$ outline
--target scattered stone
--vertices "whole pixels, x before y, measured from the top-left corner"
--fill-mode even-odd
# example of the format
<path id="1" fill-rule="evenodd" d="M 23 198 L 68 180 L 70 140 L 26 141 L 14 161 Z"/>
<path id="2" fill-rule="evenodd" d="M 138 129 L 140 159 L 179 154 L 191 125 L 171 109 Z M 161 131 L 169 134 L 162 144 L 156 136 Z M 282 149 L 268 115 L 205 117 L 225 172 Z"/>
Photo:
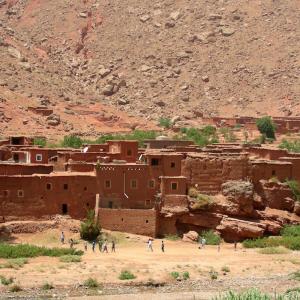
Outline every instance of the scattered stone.
<path id="1" fill-rule="evenodd" d="M 125 105 L 129 104 L 129 101 L 126 99 L 122 99 L 122 98 L 118 100 L 118 104 L 121 105 Z"/>
<path id="2" fill-rule="evenodd" d="M 235 29 L 226 27 L 222 28 L 221 31 L 222 35 L 227 37 L 233 35 L 235 33 Z"/>
<path id="3" fill-rule="evenodd" d="M 207 82 L 209 82 L 209 78 L 206 74 L 205 76 L 202 76 L 202 81 Z"/>
<path id="4" fill-rule="evenodd" d="M 195 231 L 190 231 L 184 234 L 183 235 L 182 241 L 187 242 L 197 242 L 199 238 L 199 234 Z"/>
<path id="5" fill-rule="evenodd" d="M 143 15 L 140 17 L 140 21 L 144 23 L 150 19 L 150 15 L 146 14 L 147 15 Z"/>
<path id="6" fill-rule="evenodd" d="M 177 21 L 181 16 L 181 15 L 180 11 L 174 11 L 176 12 L 172 12 L 170 15 L 170 18 L 175 21 Z"/>
<path id="7" fill-rule="evenodd" d="M 103 89 L 102 91 L 103 95 L 110 96 L 114 94 L 114 85 L 112 84 L 107 84 Z"/>

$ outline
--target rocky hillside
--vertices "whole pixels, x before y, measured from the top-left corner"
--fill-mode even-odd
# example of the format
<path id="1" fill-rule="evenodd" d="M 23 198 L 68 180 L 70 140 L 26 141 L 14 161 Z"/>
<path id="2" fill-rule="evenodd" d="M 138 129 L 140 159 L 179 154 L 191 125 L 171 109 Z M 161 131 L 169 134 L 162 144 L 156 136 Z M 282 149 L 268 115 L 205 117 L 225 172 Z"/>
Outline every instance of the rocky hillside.
<path id="1" fill-rule="evenodd" d="M 149 1 L 135 0 L 77 0 L 0 0 L 0 123 L 1 135 L 9 130 L 22 131 L 34 130 L 39 123 L 40 131 L 54 134 L 58 131 L 42 117 L 37 121 L 26 111 L 29 105 L 48 105 L 60 118 L 60 132 L 87 131 L 93 130 L 95 134 L 104 130 L 120 131 L 132 128 L 145 128 L 146 120 L 149 127 L 153 128 L 160 116 L 180 116 L 182 121 L 209 114 L 228 115 L 260 115 L 266 113 L 277 115 L 300 115 L 300 75 L 299 52 L 300 25 L 298 0 L 240 0 L 200 1 L 180 0 Z M 15 111 L 23 116 L 16 118 Z M 109 112 L 102 111 L 104 106 Z M 79 105 L 81 109 L 72 109 Z M 111 123 L 106 123 L 107 117 Z M 12 118 L 5 115 L 12 114 Z"/>

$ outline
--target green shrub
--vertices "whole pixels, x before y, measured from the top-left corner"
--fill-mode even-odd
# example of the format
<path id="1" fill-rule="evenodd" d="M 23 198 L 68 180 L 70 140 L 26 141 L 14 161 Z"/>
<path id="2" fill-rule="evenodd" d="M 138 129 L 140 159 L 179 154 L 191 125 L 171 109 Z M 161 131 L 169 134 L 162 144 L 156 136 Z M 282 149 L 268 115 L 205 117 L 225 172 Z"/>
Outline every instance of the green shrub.
<path id="1" fill-rule="evenodd" d="M 168 129 L 171 128 L 172 124 L 171 120 L 172 119 L 168 118 L 161 117 L 159 120 L 159 126 L 163 127 Z"/>
<path id="2" fill-rule="evenodd" d="M 121 272 L 119 276 L 119 279 L 122 280 L 129 280 L 134 279 L 137 277 L 134 274 L 127 270 L 125 270 Z"/>
<path id="3" fill-rule="evenodd" d="M 16 285 L 11 286 L 9 290 L 11 292 L 18 292 L 22 291 L 22 288 L 18 285 L 14 284 Z"/>
<path id="4" fill-rule="evenodd" d="M 81 257 L 77 255 L 65 255 L 60 257 L 60 261 L 66 263 L 76 263 L 81 262 Z"/>
<path id="5" fill-rule="evenodd" d="M 94 210 L 89 210 L 87 213 L 87 218 L 81 223 L 80 230 L 80 235 L 82 239 L 86 240 L 91 241 L 95 240 L 99 236 L 101 232 L 101 228 L 98 221 L 97 223 L 95 219 L 95 214 Z"/>
<path id="6" fill-rule="evenodd" d="M 54 289 L 54 286 L 52 284 L 48 283 L 44 283 L 41 288 L 43 289 L 41 290 L 49 290 Z"/>
<path id="7" fill-rule="evenodd" d="M 74 249 L 64 248 L 49 248 L 26 244 L 15 244 L 13 245 L 5 243 L 0 243 L 0 258 L 25 258 L 43 256 L 59 257 L 65 255 L 82 255 L 84 251 Z"/>
<path id="8" fill-rule="evenodd" d="M 225 142 L 230 143 L 234 142 L 238 139 L 237 138 L 231 128 L 225 127 L 221 128 L 220 127 L 220 132 L 223 136 L 225 140 Z"/>
<path id="9" fill-rule="evenodd" d="M 273 299 L 272 297 L 266 294 L 261 293 L 259 290 L 255 289 L 251 289 L 249 290 L 244 292 L 238 293 L 231 291 L 217 297 L 214 297 L 213 300 L 269 300 Z M 277 297 L 276 299 L 273 300 L 277 300 Z"/>
<path id="10" fill-rule="evenodd" d="M 286 254 L 290 252 L 285 248 L 279 247 L 265 247 L 267 248 L 263 248 L 259 250 L 259 253 L 264 254 Z"/>
<path id="11" fill-rule="evenodd" d="M 98 288 L 100 285 L 97 280 L 92 278 L 89 278 L 85 281 L 84 281 L 83 285 L 88 288 Z"/>
<path id="12" fill-rule="evenodd" d="M 183 280 L 188 280 L 190 277 L 189 272 L 185 271 L 186 272 L 183 272 L 182 276 Z"/>
<path id="13" fill-rule="evenodd" d="M 62 147 L 71 148 L 78 148 L 82 147 L 82 146 L 84 142 L 80 137 L 73 135 L 68 135 L 70 136 L 65 136 L 62 142 L 61 141 L 61 145 Z"/>
<path id="14" fill-rule="evenodd" d="M 206 244 L 209 245 L 219 245 L 221 241 L 221 239 L 219 235 L 215 234 L 213 230 L 207 230 L 209 231 L 205 231 L 201 233 L 201 237 L 200 238 L 202 237 L 206 239 Z"/>
<path id="15" fill-rule="evenodd" d="M 3 264 L 0 264 L 0 268 L 9 268 L 18 269 L 24 266 L 24 264 L 27 264 L 28 262 L 28 260 L 24 258 L 14 258 L 16 259 L 12 259 L 6 260 L 8 261 Z"/>
<path id="16" fill-rule="evenodd" d="M 214 202 L 212 197 L 208 195 L 200 194 L 198 194 L 196 200 L 195 198 L 195 202 L 191 207 L 192 210 L 206 210 L 210 209 L 213 203 Z"/>
<path id="17" fill-rule="evenodd" d="M 215 270 L 210 270 L 209 274 L 211 279 L 214 280 L 218 279 L 218 272 L 214 271 Z"/>
<path id="18" fill-rule="evenodd" d="M 300 201 L 300 186 L 298 181 L 294 180 L 286 180 L 286 182 L 289 187 L 292 191 L 295 199 L 296 201 Z"/>
<path id="19" fill-rule="evenodd" d="M 223 266 L 221 270 L 222 272 L 229 273 L 230 271 L 229 267 L 227 266 Z"/>
<path id="20" fill-rule="evenodd" d="M 174 271 L 170 273 L 171 277 L 175 279 L 179 278 L 180 274 L 178 273 L 180 272 Z"/>
<path id="21" fill-rule="evenodd" d="M 165 235 L 164 237 L 166 240 L 175 241 L 179 240 L 182 238 L 178 235 L 174 234 L 167 234 L 169 235 Z"/>
<path id="22" fill-rule="evenodd" d="M 280 233 L 283 236 L 296 237 L 300 237 L 300 225 L 295 225 L 287 226 L 288 225 L 284 226 Z"/>
<path id="23" fill-rule="evenodd" d="M 287 149 L 289 152 L 300 153 L 300 140 L 289 141 L 285 139 L 284 138 L 279 146 L 280 149 Z"/>
<path id="24" fill-rule="evenodd" d="M 189 196 L 193 198 L 197 198 L 197 197 L 199 194 L 199 192 L 196 188 L 192 187 L 190 189 L 189 187 L 188 194 Z"/>
<path id="25" fill-rule="evenodd" d="M 292 279 L 300 281 L 300 271 L 297 271 L 295 272 L 291 274 L 290 275 L 290 276 Z"/>
<path id="26" fill-rule="evenodd" d="M 275 132 L 276 128 L 274 123 L 271 117 L 267 116 L 266 116 L 257 120 L 256 123 L 257 127 L 261 134 L 262 134 L 266 136 L 266 138 L 275 139 Z"/>
<path id="27" fill-rule="evenodd" d="M 47 143 L 46 140 L 46 138 L 34 138 L 34 145 L 42 147 L 45 147 Z"/>
<path id="28" fill-rule="evenodd" d="M 216 128 L 212 126 L 207 126 L 201 129 L 193 128 L 182 128 L 181 131 L 184 136 L 182 136 L 186 139 L 194 141 L 193 142 L 199 146 L 203 147 L 209 145 L 209 144 L 218 143 L 218 137 L 216 133 Z"/>
<path id="29" fill-rule="evenodd" d="M 13 283 L 13 279 L 12 277 L 8 278 L 7 278 L 4 276 L 0 275 L 0 278 L 1 284 L 5 285 L 9 285 Z"/>

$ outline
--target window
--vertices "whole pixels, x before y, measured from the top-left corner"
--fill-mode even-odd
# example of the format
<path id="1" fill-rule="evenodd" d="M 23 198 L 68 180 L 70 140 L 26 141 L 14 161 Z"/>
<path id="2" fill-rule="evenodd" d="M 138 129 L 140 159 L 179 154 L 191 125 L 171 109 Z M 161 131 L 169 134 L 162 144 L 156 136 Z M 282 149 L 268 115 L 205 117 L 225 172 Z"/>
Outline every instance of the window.
<path id="1" fill-rule="evenodd" d="M 68 205 L 66 204 L 62 204 L 62 214 L 64 215 L 68 213 Z"/>
<path id="2" fill-rule="evenodd" d="M 18 190 L 17 193 L 18 198 L 23 198 L 24 196 L 24 191 L 22 190 Z"/>
<path id="3" fill-rule="evenodd" d="M 68 184 L 64 184 L 63 187 L 64 190 L 68 190 Z"/>
<path id="4" fill-rule="evenodd" d="M 149 181 L 149 188 L 151 188 L 151 189 L 155 188 L 155 180 L 153 179 Z"/>
<path id="5" fill-rule="evenodd" d="M 173 190 L 177 190 L 177 182 L 172 182 L 171 185 L 171 189 Z"/>
<path id="6" fill-rule="evenodd" d="M 13 156 L 13 160 L 17 163 L 19 162 L 19 155 L 18 154 L 14 154 Z"/>
<path id="7" fill-rule="evenodd" d="M 110 180 L 106 180 L 105 183 L 105 188 L 110 189 L 111 187 L 111 181 Z"/>
<path id="8" fill-rule="evenodd" d="M 175 162 L 171 162 L 171 168 L 175 168 Z"/>
<path id="9" fill-rule="evenodd" d="M 87 187 L 84 187 L 84 191 L 87 191 Z"/>
<path id="10" fill-rule="evenodd" d="M 49 190 L 53 189 L 52 188 L 52 184 L 51 183 L 47 183 L 46 185 L 46 189 Z"/>
<path id="11" fill-rule="evenodd" d="M 89 207 L 91 205 L 88 203 L 86 203 L 86 207 Z"/>
<path id="12" fill-rule="evenodd" d="M 159 159 L 155 158 L 152 158 L 151 160 L 151 164 L 152 166 L 156 166 L 159 165 Z"/>
<path id="13" fill-rule="evenodd" d="M 276 176 L 276 171 L 274 170 L 272 170 L 272 176 Z"/>
<path id="14" fill-rule="evenodd" d="M 146 200 L 145 203 L 145 204 L 148 208 L 151 204 L 151 200 Z"/>
<path id="15" fill-rule="evenodd" d="M 108 207 L 112 209 L 113 207 L 113 201 L 109 201 L 108 206 Z"/>
<path id="16" fill-rule="evenodd" d="M 43 157 L 42 154 L 36 154 L 36 161 L 42 161 Z"/>
<path id="17" fill-rule="evenodd" d="M 137 180 L 133 179 L 132 181 L 131 179 L 130 185 L 132 189 L 137 189 Z"/>
<path id="18" fill-rule="evenodd" d="M 147 223 L 150 221 L 146 220 L 146 224 Z"/>
<path id="19" fill-rule="evenodd" d="M 133 150 L 129 149 L 127 151 L 127 156 L 132 156 L 132 151 Z"/>
<path id="20" fill-rule="evenodd" d="M 9 197 L 9 190 L 4 190 L 3 193 L 4 198 L 5 197 Z"/>

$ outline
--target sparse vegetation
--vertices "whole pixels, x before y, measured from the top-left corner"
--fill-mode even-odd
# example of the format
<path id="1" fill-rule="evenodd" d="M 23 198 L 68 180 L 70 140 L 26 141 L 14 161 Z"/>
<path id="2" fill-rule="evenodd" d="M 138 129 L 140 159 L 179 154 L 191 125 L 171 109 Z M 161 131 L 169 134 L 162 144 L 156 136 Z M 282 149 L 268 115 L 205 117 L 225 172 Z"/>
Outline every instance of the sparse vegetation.
<path id="1" fill-rule="evenodd" d="M 275 133 L 276 127 L 271 117 L 267 116 L 266 116 L 257 120 L 256 123 L 257 127 L 261 134 L 266 136 L 266 138 L 273 139 L 275 139 Z"/>
<path id="2" fill-rule="evenodd" d="M 222 272 L 229 273 L 230 272 L 230 268 L 227 266 L 223 266 L 221 270 Z"/>
<path id="3" fill-rule="evenodd" d="M 214 202 L 212 197 L 208 195 L 201 194 L 199 193 L 195 199 L 194 197 L 194 201 L 196 201 L 191 205 L 191 209 L 196 210 L 207 210 L 211 208 L 211 206 L 213 203 Z"/>
<path id="4" fill-rule="evenodd" d="M 265 247 L 267 248 L 263 248 L 259 250 L 259 253 L 264 254 L 271 254 L 269 255 L 276 254 L 286 254 L 290 252 L 285 248 L 281 247 Z"/>
<path id="5" fill-rule="evenodd" d="M 214 270 L 210 270 L 209 275 L 211 279 L 211 280 L 215 280 L 218 279 L 218 272 L 217 272 Z"/>
<path id="6" fill-rule="evenodd" d="M 220 133 L 223 135 L 225 142 L 230 143 L 235 142 L 237 139 L 232 129 L 227 127 L 224 127 L 220 128 Z"/>
<path id="7" fill-rule="evenodd" d="M 209 231 L 204 231 L 201 233 L 201 237 L 200 238 L 202 237 L 206 239 L 206 244 L 209 245 L 219 245 L 221 241 L 221 240 L 220 236 L 213 232 L 215 231 L 212 230 L 207 230 Z"/>
<path id="8" fill-rule="evenodd" d="M 300 142 L 299 138 L 298 140 L 289 141 L 285 139 L 284 138 L 279 146 L 280 149 L 287 149 L 289 152 L 300 153 Z"/>
<path id="9" fill-rule="evenodd" d="M 1 284 L 5 285 L 9 285 L 13 283 L 13 279 L 12 277 L 8 278 L 7 278 L 4 276 L 0 275 L 0 278 Z"/>
<path id="10" fill-rule="evenodd" d="M 193 128 L 181 128 L 181 130 L 182 138 L 194 141 L 195 143 L 196 144 L 203 147 L 210 144 L 217 143 L 219 142 L 218 137 L 216 133 L 216 129 L 214 126 L 208 125 L 201 129 Z"/>
<path id="11" fill-rule="evenodd" d="M 189 272 L 185 271 L 186 272 L 183 272 L 182 276 L 183 280 L 187 280 L 191 277 L 190 276 Z"/>
<path id="12" fill-rule="evenodd" d="M 171 128 L 172 124 L 171 120 L 172 119 L 168 118 L 161 117 L 159 120 L 159 126 L 160 126 L 167 129 Z"/>
<path id="13" fill-rule="evenodd" d="M 288 291 L 284 294 L 276 294 L 272 295 L 263 293 L 257 289 L 252 289 L 242 292 L 236 292 L 230 291 L 217 297 L 212 298 L 212 300 L 298 300 L 300 296 L 297 290 L 292 290 Z"/>
<path id="14" fill-rule="evenodd" d="M 22 291 L 22 289 L 19 285 L 15 284 L 16 285 L 12 285 L 9 290 L 11 292 L 18 292 Z"/>
<path id="15" fill-rule="evenodd" d="M 13 245 L 5 243 L 0 243 L 0 258 L 25 258 L 43 256 L 59 257 L 65 255 L 82 255 L 84 251 L 74 249 L 62 248 L 51 248 L 41 247 L 33 245 L 27 244 L 17 244 Z"/>
<path id="16" fill-rule="evenodd" d="M 62 143 L 61 141 L 61 146 L 67 148 L 79 148 L 83 145 L 84 141 L 79 137 L 74 135 L 64 136 Z"/>
<path id="17" fill-rule="evenodd" d="M 120 274 L 118 278 L 121 280 L 131 280 L 136 278 L 136 276 L 131 272 L 127 270 L 123 270 Z"/>
<path id="18" fill-rule="evenodd" d="M 166 240 L 175 241 L 180 240 L 181 239 L 179 235 L 173 234 L 174 235 L 170 234 L 167 234 L 169 235 L 165 235 L 164 237 Z"/>
<path id="19" fill-rule="evenodd" d="M 88 279 L 84 281 L 83 285 L 88 288 L 92 289 L 97 288 L 100 286 L 99 282 L 97 280 L 93 278 L 88 278 Z"/>
<path id="20" fill-rule="evenodd" d="M 286 180 L 286 183 L 292 191 L 294 196 L 294 198 L 296 201 L 300 201 L 300 186 L 298 181 L 294 180 Z"/>
<path id="21" fill-rule="evenodd" d="M 66 263 L 76 263 L 81 262 L 81 257 L 77 255 L 65 255 L 60 257 L 60 261 Z"/>
<path id="22" fill-rule="evenodd" d="M 44 283 L 41 288 L 43 289 L 41 290 L 49 290 L 54 289 L 54 286 L 52 284 L 48 283 Z"/>
<path id="23" fill-rule="evenodd" d="M 24 258 L 14 258 L 16 259 L 12 259 L 6 260 L 8 261 L 2 264 L 0 264 L 0 268 L 9 268 L 18 269 L 24 266 L 24 264 L 27 264 L 28 262 L 28 260 Z"/>
<path id="24" fill-rule="evenodd" d="M 93 210 L 89 210 L 87 213 L 87 218 L 81 223 L 80 230 L 80 235 L 82 239 L 86 240 L 91 241 L 95 240 L 99 236 L 101 232 L 101 228 L 99 224 L 100 223 L 95 220 L 95 213 Z"/>
<path id="25" fill-rule="evenodd" d="M 175 279 L 179 278 L 180 275 L 179 272 L 175 271 L 171 272 L 170 274 L 173 279 Z"/>
<path id="26" fill-rule="evenodd" d="M 46 138 L 35 138 L 34 141 L 34 145 L 42 147 L 45 147 L 47 143 Z"/>
<path id="27" fill-rule="evenodd" d="M 300 225 L 296 225 L 292 226 L 285 226 L 281 233 L 282 236 L 276 237 L 266 237 L 255 239 L 250 239 L 243 241 L 243 246 L 246 248 L 258 248 L 277 247 L 282 246 L 289 249 L 294 250 L 300 250 L 300 236 L 298 235 L 300 230 Z"/>

